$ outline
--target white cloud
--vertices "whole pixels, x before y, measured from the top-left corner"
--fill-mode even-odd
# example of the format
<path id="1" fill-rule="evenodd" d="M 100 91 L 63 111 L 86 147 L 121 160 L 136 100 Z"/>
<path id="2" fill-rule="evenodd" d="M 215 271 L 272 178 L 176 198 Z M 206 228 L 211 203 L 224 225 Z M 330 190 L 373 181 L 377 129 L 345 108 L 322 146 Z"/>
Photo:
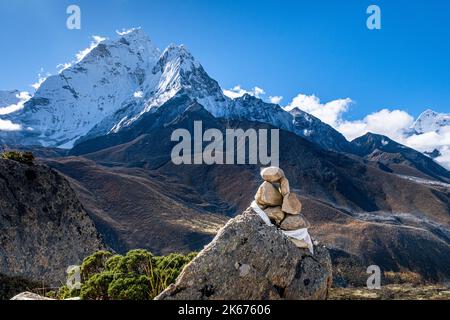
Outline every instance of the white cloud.
<path id="1" fill-rule="evenodd" d="M 240 97 L 241 97 L 246 94 L 248 94 L 254 96 L 258 98 L 261 98 L 261 96 L 265 95 L 265 91 L 261 88 L 256 86 L 252 89 L 248 90 L 244 89 L 239 85 L 238 85 L 231 89 L 223 89 L 223 93 L 230 98 L 233 99 Z"/>
<path id="2" fill-rule="evenodd" d="M 324 122 L 330 125 L 340 132 L 350 141 L 369 132 L 386 136 L 399 143 L 403 144 L 421 152 L 431 152 L 436 149 L 440 151 L 441 155 L 435 160 L 450 170 L 450 126 L 441 127 L 439 131 L 433 131 L 421 134 L 412 134 L 411 128 L 414 123 L 414 117 L 402 110 L 392 110 L 384 109 L 370 114 L 361 119 L 351 121 L 344 118 L 345 114 L 353 103 L 352 99 L 339 99 L 323 104 L 317 96 L 313 95 L 298 94 L 284 109 L 288 111 L 298 108 L 315 116 Z"/>
<path id="3" fill-rule="evenodd" d="M 252 92 L 254 96 L 258 97 L 258 99 L 261 95 L 265 95 L 265 91 L 261 88 L 257 87 L 254 87 Z"/>
<path id="4" fill-rule="evenodd" d="M 442 156 L 437 158 L 437 161 L 442 161 L 446 162 L 450 164 L 450 126 L 445 126 L 436 131 L 432 131 L 421 134 L 417 134 L 409 136 L 403 137 L 403 143 L 413 148 L 422 152 L 431 152 L 436 149 L 441 152 Z"/>
<path id="5" fill-rule="evenodd" d="M 441 165 L 450 170 L 450 147 L 448 146 L 443 146 L 440 150 L 441 156 L 437 157 L 435 160 L 441 164 Z"/>
<path id="6" fill-rule="evenodd" d="M 280 104 L 283 98 L 283 96 L 269 96 L 269 101 L 274 104 Z"/>
<path id="7" fill-rule="evenodd" d="M 406 112 L 401 110 L 393 110 L 383 109 L 368 115 L 361 120 L 352 121 L 340 120 L 333 126 L 345 136 L 348 140 L 352 140 L 369 132 L 384 135 L 396 141 L 403 140 L 405 134 L 413 124 L 414 118 Z"/>
<path id="8" fill-rule="evenodd" d="M 23 109 L 24 105 L 24 103 L 30 99 L 31 97 L 29 93 L 27 92 L 21 92 L 16 95 L 18 101 L 16 104 L 12 104 L 8 106 L 1 108 L 0 109 L 0 115 L 4 115 L 12 113 L 17 111 Z"/>
<path id="9" fill-rule="evenodd" d="M 342 133 L 348 140 L 352 140 L 369 132 L 388 136 L 393 139 L 402 139 L 407 131 L 413 123 L 414 118 L 404 111 L 400 110 L 393 110 L 383 109 L 368 115 L 362 119 L 353 121 L 344 120 L 344 116 L 354 102 L 349 98 L 335 100 L 325 103 L 321 103 L 320 99 L 314 95 L 310 95 L 298 94 L 284 109 L 288 111 L 298 108 L 313 115 Z"/>
<path id="10" fill-rule="evenodd" d="M 99 36 L 95 35 L 93 36 L 92 37 L 93 41 L 91 43 L 90 47 L 87 48 L 83 50 L 76 54 L 76 56 L 77 62 L 81 61 L 84 57 L 96 47 L 97 47 L 97 45 L 105 40 L 106 40 L 106 38 Z"/>
<path id="11" fill-rule="evenodd" d="M 317 96 L 313 95 L 309 95 L 299 94 L 292 100 L 290 104 L 283 108 L 287 111 L 290 111 L 295 108 L 298 108 L 304 111 L 313 115 L 328 124 L 335 127 L 342 122 L 342 116 L 353 102 L 350 98 L 334 100 L 324 104 L 322 104 L 320 100 Z"/>
<path id="12" fill-rule="evenodd" d="M 18 131 L 22 130 L 22 126 L 18 124 L 13 123 L 9 120 L 4 120 L 0 119 L 0 131 Z"/>

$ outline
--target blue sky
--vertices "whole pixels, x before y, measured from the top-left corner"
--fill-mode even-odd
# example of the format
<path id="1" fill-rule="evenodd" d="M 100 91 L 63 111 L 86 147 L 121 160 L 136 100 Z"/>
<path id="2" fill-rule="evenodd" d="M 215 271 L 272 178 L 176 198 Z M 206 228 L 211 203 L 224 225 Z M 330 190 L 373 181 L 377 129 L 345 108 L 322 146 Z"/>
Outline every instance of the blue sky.
<path id="1" fill-rule="evenodd" d="M 214 79 L 219 81 L 222 87 L 229 88 L 239 84 L 244 88 L 261 87 L 270 95 L 284 96 L 283 103 L 287 104 L 299 93 L 317 95 L 323 102 L 350 97 L 354 102 L 345 118 L 358 119 L 383 108 L 402 109 L 415 117 L 427 107 L 442 112 L 450 112 L 450 2 L 445 0 L 410 1 L 396 0 L 385 1 L 373 0 L 320 1 L 282 0 L 145 0 L 72 1 L 58 0 L 0 0 L 0 37 L 2 44 L 0 64 L 0 89 L 34 90 L 29 86 L 36 81 L 42 67 L 45 72 L 56 73 L 56 65 L 73 60 L 76 53 L 89 46 L 92 34 L 113 38 L 117 29 L 142 26 L 158 47 L 163 48 L 170 43 L 184 43 Z M 80 5 L 82 13 L 82 30 L 66 30 L 66 9 L 69 4 Z M 366 9 L 371 4 L 377 4 L 382 10 L 382 29 L 373 31 L 366 29 Z"/>

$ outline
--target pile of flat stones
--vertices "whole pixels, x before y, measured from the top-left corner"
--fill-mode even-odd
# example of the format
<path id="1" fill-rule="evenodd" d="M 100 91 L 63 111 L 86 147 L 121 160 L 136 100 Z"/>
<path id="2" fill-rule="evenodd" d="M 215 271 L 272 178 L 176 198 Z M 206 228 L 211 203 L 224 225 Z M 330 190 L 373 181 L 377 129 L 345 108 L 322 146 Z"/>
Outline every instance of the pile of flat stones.
<path id="1" fill-rule="evenodd" d="M 269 167 L 261 170 L 261 175 L 264 181 L 259 188 L 255 196 L 255 200 L 257 204 L 267 215 L 273 224 L 285 231 L 291 231 L 306 228 L 310 226 L 307 220 L 301 213 L 302 209 L 302 205 L 295 193 L 291 192 L 288 179 L 285 176 L 283 170 L 277 167 Z M 304 248 L 306 244 L 304 241 L 296 241 L 292 239 L 297 246 Z"/>

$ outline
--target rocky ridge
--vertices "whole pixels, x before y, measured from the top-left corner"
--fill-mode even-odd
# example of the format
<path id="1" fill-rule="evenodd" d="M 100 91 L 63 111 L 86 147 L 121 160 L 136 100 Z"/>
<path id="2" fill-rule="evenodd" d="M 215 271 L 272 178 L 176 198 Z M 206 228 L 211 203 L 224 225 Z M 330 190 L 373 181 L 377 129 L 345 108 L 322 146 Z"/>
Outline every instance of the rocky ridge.
<path id="1" fill-rule="evenodd" d="M 48 285 L 60 285 L 66 278 L 65 271 L 71 265 L 77 265 L 88 255 L 104 247 L 94 224 L 85 211 L 69 184 L 60 174 L 45 166 L 38 164 L 24 164 L 11 160 L 0 159 L 0 274 L 12 277 L 19 277 Z"/>

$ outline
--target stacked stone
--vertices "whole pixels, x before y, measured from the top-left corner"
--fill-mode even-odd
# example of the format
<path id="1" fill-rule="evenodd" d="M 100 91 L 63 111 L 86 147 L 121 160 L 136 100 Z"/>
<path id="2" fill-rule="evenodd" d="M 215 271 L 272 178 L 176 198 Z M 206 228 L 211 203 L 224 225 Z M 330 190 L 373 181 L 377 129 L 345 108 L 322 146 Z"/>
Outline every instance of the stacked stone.
<path id="1" fill-rule="evenodd" d="M 291 231 L 310 227 L 309 224 L 305 217 L 301 213 L 302 205 L 295 193 L 291 192 L 288 179 L 285 176 L 283 170 L 277 167 L 270 167 L 262 170 L 261 175 L 264 181 L 259 188 L 255 196 L 256 203 L 267 215 L 270 219 L 272 223 L 281 229 L 287 231 Z M 292 239 L 297 246 L 303 248 L 308 247 L 304 241 L 296 241 L 296 239 Z"/>

